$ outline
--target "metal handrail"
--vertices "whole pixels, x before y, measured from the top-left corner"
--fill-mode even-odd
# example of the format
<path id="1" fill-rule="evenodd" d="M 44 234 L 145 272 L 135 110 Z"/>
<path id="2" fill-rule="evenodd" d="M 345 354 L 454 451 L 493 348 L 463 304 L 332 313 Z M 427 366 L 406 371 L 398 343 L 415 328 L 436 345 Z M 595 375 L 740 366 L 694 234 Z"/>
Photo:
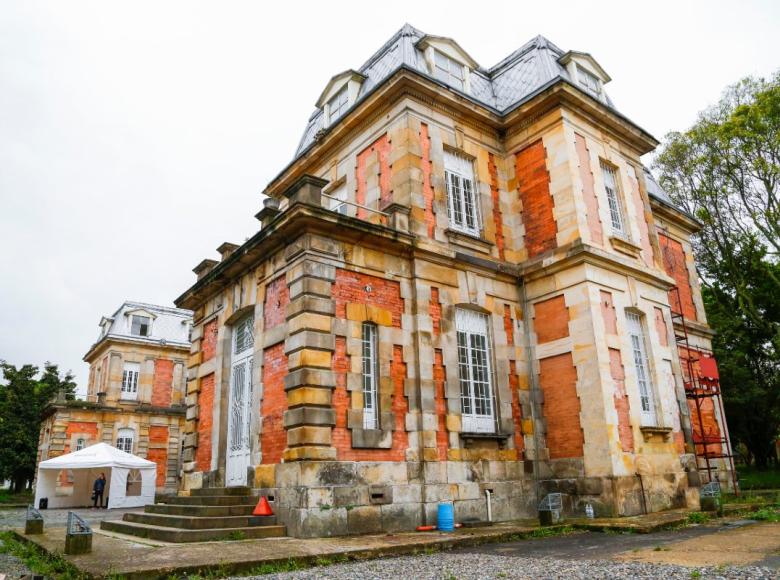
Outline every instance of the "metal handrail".
<path id="1" fill-rule="evenodd" d="M 343 200 L 327 194 L 322 193 L 322 197 L 345 204 L 370 211 L 378 214 L 385 217 L 389 217 L 388 213 L 354 202 L 347 200 Z"/>

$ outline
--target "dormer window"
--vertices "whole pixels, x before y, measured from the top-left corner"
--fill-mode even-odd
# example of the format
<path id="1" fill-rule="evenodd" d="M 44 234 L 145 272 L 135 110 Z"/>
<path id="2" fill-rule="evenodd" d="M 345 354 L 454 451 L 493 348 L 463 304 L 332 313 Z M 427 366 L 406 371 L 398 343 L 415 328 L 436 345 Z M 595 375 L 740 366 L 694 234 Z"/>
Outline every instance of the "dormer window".
<path id="1" fill-rule="evenodd" d="M 434 56 L 434 62 L 435 66 L 434 74 L 437 79 L 453 87 L 462 91 L 465 89 L 465 81 L 464 66 L 436 49 Z"/>
<path id="2" fill-rule="evenodd" d="M 579 85 L 596 96 L 599 96 L 601 92 L 600 82 L 597 76 L 592 73 L 581 66 L 577 66 L 578 79 Z"/>
<path id="3" fill-rule="evenodd" d="M 349 105 L 348 94 L 348 86 L 346 85 L 328 102 L 329 114 L 329 122 L 332 123 L 340 117 L 347 109 Z"/>
<path id="4" fill-rule="evenodd" d="M 150 335 L 151 321 L 150 317 L 139 315 L 133 315 L 131 321 L 131 335 L 146 337 Z"/>

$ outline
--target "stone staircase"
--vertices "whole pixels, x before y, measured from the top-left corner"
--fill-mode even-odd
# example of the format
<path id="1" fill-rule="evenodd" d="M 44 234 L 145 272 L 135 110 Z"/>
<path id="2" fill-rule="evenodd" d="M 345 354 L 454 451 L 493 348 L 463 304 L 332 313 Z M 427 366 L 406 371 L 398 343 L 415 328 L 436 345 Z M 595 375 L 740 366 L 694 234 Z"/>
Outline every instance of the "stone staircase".
<path id="1" fill-rule="evenodd" d="M 166 498 L 165 502 L 146 506 L 143 513 L 129 513 L 124 515 L 123 520 L 106 520 L 101 523 L 101 529 L 156 540 L 176 543 L 280 537 L 286 535 L 285 527 L 276 523 L 276 516 L 252 516 L 259 497 L 251 495 L 249 487 L 231 487 L 227 488 L 206 488 L 192 491 L 190 496 L 175 496 Z"/>

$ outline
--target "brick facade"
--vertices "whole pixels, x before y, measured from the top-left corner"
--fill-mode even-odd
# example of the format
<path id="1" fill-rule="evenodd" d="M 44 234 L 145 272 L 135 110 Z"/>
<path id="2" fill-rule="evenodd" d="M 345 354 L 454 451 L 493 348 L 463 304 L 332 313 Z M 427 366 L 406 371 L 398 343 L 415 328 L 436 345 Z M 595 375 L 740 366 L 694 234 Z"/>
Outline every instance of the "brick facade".
<path id="1" fill-rule="evenodd" d="M 554 214 L 554 202 L 550 192 L 550 178 L 546 165 L 546 151 L 541 139 L 523 150 L 516 155 L 516 164 L 517 186 L 523 209 L 523 223 L 525 227 L 525 245 L 528 252 L 528 257 L 532 258 L 556 247 L 557 226 Z"/>
<path id="2" fill-rule="evenodd" d="M 571 353 L 565 353 L 540 360 L 540 384 L 544 397 L 543 410 L 547 428 L 547 445 L 551 459 L 583 457 L 584 436 L 580 420 L 580 402 L 576 392 L 577 370 L 573 362 Z"/>
<path id="3" fill-rule="evenodd" d="M 697 320 L 696 308 L 693 301 L 693 292 L 687 263 L 687 259 L 681 243 L 659 232 L 658 237 L 661 249 L 665 271 L 674 279 L 679 292 L 679 302 L 674 292 L 669 293 L 669 302 L 673 310 L 678 313 L 682 313 L 688 320 Z"/>
<path id="4" fill-rule="evenodd" d="M 261 413 L 263 417 L 261 439 L 262 463 L 266 464 L 279 463 L 287 444 L 287 435 L 284 426 L 284 413 L 287 409 L 287 398 L 284 388 L 284 378 L 287 373 L 287 357 L 284 352 L 284 344 L 279 344 L 265 350 L 263 358 L 263 399 Z"/>
<path id="5" fill-rule="evenodd" d="M 154 374 L 151 403 L 155 406 L 164 407 L 170 406 L 172 399 L 174 363 L 172 360 L 164 359 L 159 358 L 154 361 Z"/>
<path id="6" fill-rule="evenodd" d="M 195 460 L 197 467 L 200 471 L 210 471 L 211 467 L 212 453 L 212 437 L 214 390 L 215 386 L 215 375 L 212 373 L 200 379 L 200 390 L 198 399 L 199 409 L 197 428 L 198 440 L 197 450 L 195 456 Z"/>

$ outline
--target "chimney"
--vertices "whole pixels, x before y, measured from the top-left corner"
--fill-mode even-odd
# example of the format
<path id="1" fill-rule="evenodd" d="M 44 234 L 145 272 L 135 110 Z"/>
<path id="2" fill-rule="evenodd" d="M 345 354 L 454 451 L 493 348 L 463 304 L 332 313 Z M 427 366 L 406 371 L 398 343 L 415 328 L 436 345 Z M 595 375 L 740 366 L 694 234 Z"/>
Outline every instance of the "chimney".
<path id="1" fill-rule="evenodd" d="M 200 280 L 210 272 L 218 263 L 216 260 L 208 259 L 203 259 L 194 269 L 193 267 L 193 271 L 197 276 L 197 280 Z"/>
<path id="2" fill-rule="evenodd" d="M 227 242 L 222 243 L 217 249 L 221 256 L 221 261 L 223 261 L 237 249 L 239 248 L 239 245 Z"/>
<path id="3" fill-rule="evenodd" d="M 289 206 L 291 207 L 297 203 L 301 203 L 321 207 L 322 205 L 322 189 L 329 181 L 308 174 L 302 176 L 295 182 L 290 187 L 284 194 L 289 200 Z"/>
<path id="4" fill-rule="evenodd" d="M 261 222 L 261 228 L 265 228 L 269 224 L 281 213 L 279 201 L 274 198 L 268 197 L 263 200 L 263 209 L 254 216 Z"/>

